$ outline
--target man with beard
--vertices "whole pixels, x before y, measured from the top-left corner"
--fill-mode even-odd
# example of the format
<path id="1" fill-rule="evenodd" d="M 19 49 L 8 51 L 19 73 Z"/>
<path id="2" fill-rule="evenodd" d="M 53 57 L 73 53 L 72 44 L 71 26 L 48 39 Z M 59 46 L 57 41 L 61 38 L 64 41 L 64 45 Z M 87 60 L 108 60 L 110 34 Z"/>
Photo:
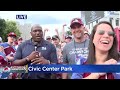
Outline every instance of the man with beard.
<path id="1" fill-rule="evenodd" d="M 19 45 L 18 49 L 17 49 L 14 62 L 12 62 L 12 65 L 23 66 L 31 63 L 32 64 L 53 64 L 57 63 L 57 56 L 55 46 L 49 42 L 43 39 L 43 32 L 42 27 L 36 24 L 37 25 L 33 25 L 31 29 L 31 33 L 30 31 L 32 37 L 31 39 L 26 41 Z M 26 74 L 22 74 L 22 78 L 25 79 L 51 79 L 51 73 L 30 73 Z"/>
<path id="2" fill-rule="evenodd" d="M 63 49 L 63 63 L 66 64 L 78 64 L 80 65 L 83 61 L 84 63 L 86 59 L 84 58 L 87 58 L 88 54 L 88 50 L 89 40 L 84 38 L 84 30 L 85 30 L 82 20 L 78 18 L 74 18 L 71 22 L 70 26 L 73 37 L 74 38 L 73 41 L 69 42 L 71 43 L 66 44 L 66 45 Z M 68 79 L 72 76 L 70 74 L 68 75 L 67 73 L 63 73 L 62 75 L 62 79 Z"/>

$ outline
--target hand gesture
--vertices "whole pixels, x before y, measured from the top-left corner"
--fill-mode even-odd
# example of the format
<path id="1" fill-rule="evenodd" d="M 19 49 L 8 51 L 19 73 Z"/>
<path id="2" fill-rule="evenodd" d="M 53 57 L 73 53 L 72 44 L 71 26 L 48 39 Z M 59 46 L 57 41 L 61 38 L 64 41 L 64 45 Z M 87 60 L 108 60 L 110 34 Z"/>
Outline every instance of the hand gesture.
<path id="1" fill-rule="evenodd" d="M 8 61 L 13 61 L 14 59 L 14 57 L 9 55 L 6 56 L 6 57 Z"/>
<path id="2" fill-rule="evenodd" d="M 56 30 L 54 31 L 58 33 L 58 29 L 54 29 Z"/>
<path id="3" fill-rule="evenodd" d="M 117 64 L 117 61 L 115 59 L 111 59 L 107 61 L 103 64 L 109 64 L 107 65 L 112 64 Z"/>
<path id="4" fill-rule="evenodd" d="M 36 58 L 32 60 L 31 59 L 32 64 L 49 64 L 49 61 L 43 57 L 38 57 L 40 58 Z"/>
<path id="5" fill-rule="evenodd" d="M 48 29 L 47 28 L 43 30 L 45 31 L 43 32 L 46 32 L 47 31 L 48 33 Z"/>
<path id="6" fill-rule="evenodd" d="M 104 62 L 103 64 L 107 65 L 116 64 L 117 64 L 117 61 L 115 59 L 111 59 L 109 60 Z M 106 74 L 107 73 L 98 73 L 100 77 L 101 76 L 102 76 Z"/>
<path id="7" fill-rule="evenodd" d="M 67 26 L 68 25 L 64 24 L 63 27 Z"/>
<path id="8" fill-rule="evenodd" d="M 41 53 L 37 51 L 33 51 L 28 57 L 30 61 L 41 56 Z"/>
<path id="9" fill-rule="evenodd" d="M 4 52 L 4 47 L 0 46 L 0 52 Z"/>

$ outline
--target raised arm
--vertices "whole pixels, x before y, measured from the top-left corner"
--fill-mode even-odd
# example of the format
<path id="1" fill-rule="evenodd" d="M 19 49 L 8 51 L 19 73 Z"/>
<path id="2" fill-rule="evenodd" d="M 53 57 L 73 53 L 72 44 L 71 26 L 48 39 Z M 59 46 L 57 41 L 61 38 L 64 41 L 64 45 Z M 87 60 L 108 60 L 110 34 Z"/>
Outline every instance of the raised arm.
<path id="1" fill-rule="evenodd" d="M 45 35 L 48 30 L 47 27 L 45 30 L 44 28 L 43 37 L 45 40 Z"/>
<path id="2" fill-rule="evenodd" d="M 64 24 L 62 30 L 62 40 L 65 41 L 65 28 L 66 24 Z"/>

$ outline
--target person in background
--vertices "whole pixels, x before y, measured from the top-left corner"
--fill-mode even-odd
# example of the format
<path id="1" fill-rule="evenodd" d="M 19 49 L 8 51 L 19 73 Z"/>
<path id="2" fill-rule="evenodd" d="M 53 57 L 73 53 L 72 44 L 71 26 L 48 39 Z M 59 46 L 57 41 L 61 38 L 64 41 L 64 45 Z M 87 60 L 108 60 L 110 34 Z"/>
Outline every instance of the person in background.
<path id="1" fill-rule="evenodd" d="M 70 35 L 66 35 L 65 38 L 65 42 L 68 43 L 72 41 L 72 37 Z"/>
<path id="2" fill-rule="evenodd" d="M 61 46 L 59 37 L 56 35 L 55 34 L 52 38 L 53 45 L 55 46 L 57 53 L 58 62 L 61 62 L 61 59 L 60 59 L 62 51 L 61 50 Z"/>
<path id="3" fill-rule="evenodd" d="M 18 46 L 23 42 L 23 38 L 21 37 L 19 37 L 16 42 L 16 46 L 15 47 L 17 51 Z"/>
<path id="4" fill-rule="evenodd" d="M 16 51 L 14 46 L 13 45 L 14 41 L 15 41 L 17 36 L 14 32 L 10 32 L 8 35 L 8 39 L 7 37 L 8 41 L 0 44 L 1 49 L 2 47 L 2 52 L 0 52 L 0 62 L 2 66 L 11 66 L 11 62 L 15 59 L 14 58 Z M 9 74 L 10 73 L 2 73 L 2 74 L 1 78 L 6 79 L 4 78 L 8 78 Z M 12 73 L 12 78 L 9 79 L 14 79 L 18 76 L 17 75 L 16 73 Z"/>
<path id="5" fill-rule="evenodd" d="M 60 41 L 61 41 L 59 37 L 58 30 L 56 29 L 55 28 L 57 35 L 52 36 L 52 42 L 56 48 L 57 54 L 58 65 L 59 63 L 60 65 L 63 61 L 62 56 L 61 44 Z M 56 79 L 61 79 L 61 73 L 57 73 L 53 75 L 53 78 Z"/>
<path id="6" fill-rule="evenodd" d="M 118 51 L 120 54 L 120 26 L 116 27 L 114 29 L 117 39 L 118 43 Z"/>
<path id="7" fill-rule="evenodd" d="M 117 39 L 115 33 L 115 32 L 112 25 L 110 25 L 112 24 L 106 21 L 101 21 L 103 22 L 100 22 L 94 26 L 91 34 L 89 46 L 89 52 L 87 61 L 84 63 L 81 64 L 86 64 L 86 65 L 90 64 L 101 65 L 116 65 L 118 64 L 120 59 L 119 60 L 119 55 L 117 51 Z M 74 73 L 71 78 L 74 79 L 120 79 L 120 73 L 114 73 L 110 72 L 108 73 Z"/>
<path id="8" fill-rule="evenodd" d="M 14 46 L 13 45 L 14 41 L 15 42 L 17 36 L 16 35 L 14 32 L 10 32 L 8 35 L 8 41 L 0 44 L 0 47 L 1 45 L 4 49 L 4 51 L 8 60 L 10 61 L 14 60 L 14 56 L 16 51 Z"/>
<path id="9" fill-rule="evenodd" d="M 20 37 L 18 39 L 18 44 L 19 46 L 22 42 L 23 44 L 23 39 L 24 38 Z"/>
<path id="10" fill-rule="evenodd" d="M 84 33 L 84 38 L 89 39 L 90 37 L 89 33 L 86 31 Z"/>
<path id="11" fill-rule="evenodd" d="M 50 36 L 47 36 L 46 39 L 48 42 L 52 43 L 52 40 Z"/>
<path id="12" fill-rule="evenodd" d="M 2 38 L 0 36 L 0 43 L 2 43 Z"/>
<path id="13" fill-rule="evenodd" d="M 56 48 L 61 48 L 60 41 L 60 40 L 59 36 L 55 35 L 53 36 L 52 37 L 52 42 Z"/>
<path id="14" fill-rule="evenodd" d="M 88 54 L 88 50 L 89 40 L 84 38 L 84 32 L 85 28 L 84 30 L 84 25 L 81 19 L 79 18 L 75 18 L 71 20 L 71 22 L 70 26 L 73 37 L 74 38 L 71 42 L 67 43 L 63 49 L 63 64 L 82 64 L 80 63 L 85 61 L 80 61 L 79 57 L 82 57 L 87 58 Z M 72 73 L 68 75 L 67 73 L 63 73 L 62 75 L 62 79 L 70 79 L 71 77 L 71 75 Z"/>

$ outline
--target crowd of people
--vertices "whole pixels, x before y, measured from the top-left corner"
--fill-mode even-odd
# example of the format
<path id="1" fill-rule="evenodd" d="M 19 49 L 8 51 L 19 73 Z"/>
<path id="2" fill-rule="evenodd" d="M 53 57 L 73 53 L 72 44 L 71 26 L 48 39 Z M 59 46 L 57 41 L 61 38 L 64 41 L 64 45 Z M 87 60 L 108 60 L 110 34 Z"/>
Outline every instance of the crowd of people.
<path id="1" fill-rule="evenodd" d="M 95 25 L 90 35 L 88 31 L 88 30 L 84 25 L 81 19 L 79 18 L 75 18 L 71 20 L 70 24 L 70 28 L 72 35 L 67 35 L 65 32 L 65 26 L 67 25 L 63 25 L 62 34 L 62 36 L 60 36 L 58 31 L 59 30 L 55 29 L 56 33 L 56 35 L 50 36 L 46 36 L 46 38 L 45 39 L 45 35 L 48 30 L 48 29 L 43 30 L 43 29 L 40 25 L 36 24 L 31 27 L 31 29 L 30 33 L 32 38 L 23 42 L 23 41 L 22 37 L 17 37 L 17 36 L 14 32 L 10 32 L 7 37 L 8 41 L 7 42 L 3 42 L 1 37 L 0 40 L 0 66 L 23 66 L 29 64 L 64 64 L 68 65 L 73 64 L 79 65 L 84 64 L 118 64 L 120 59 L 119 50 L 118 52 L 117 46 L 118 44 L 116 35 L 113 27 L 109 22 L 105 21 L 100 22 Z M 25 79 L 118 79 L 120 78 L 120 74 L 111 72 L 109 73 L 58 73 L 10 73 L 0 72 L 0 78 L 3 79 L 18 79 L 16 78 Z"/>

